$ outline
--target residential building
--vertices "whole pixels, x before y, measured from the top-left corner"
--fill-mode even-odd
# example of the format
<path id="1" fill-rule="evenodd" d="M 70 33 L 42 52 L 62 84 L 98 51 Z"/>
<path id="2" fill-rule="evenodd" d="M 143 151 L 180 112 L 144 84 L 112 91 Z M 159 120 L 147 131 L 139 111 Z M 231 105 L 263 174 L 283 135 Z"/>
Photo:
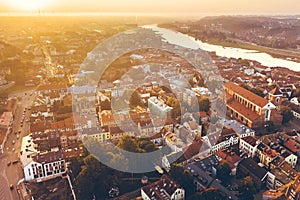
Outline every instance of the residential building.
<path id="1" fill-rule="evenodd" d="M 259 158 L 261 163 L 267 167 L 269 167 L 270 164 L 276 157 L 280 155 L 276 150 L 272 149 L 267 145 L 261 142 L 257 145 L 256 152 L 256 154 Z"/>
<path id="2" fill-rule="evenodd" d="M 82 133 L 82 139 L 83 141 L 89 139 L 93 139 L 97 141 L 102 143 L 110 140 L 110 134 L 108 126 L 105 126 L 101 128 L 99 127 L 95 127 L 83 129 L 81 135 Z"/>
<path id="3" fill-rule="evenodd" d="M 227 148 L 234 145 L 238 144 L 239 140 L 239 138 L 235 131 L 232 129 L 231 129 L 224 127 L 219 136 L 219 138 L 216 144 L 212 145 L 211 149 L 212 153 L 219 151 L 225 148 Z"/>
<path id="4" fill-rule="evenodd" d="M 157 116 L 168 116 L 173 108 L 167 105 L 161 100 L 154 96 L 148 99 L 148 108 L 149 108 L 151 113 Z"/>
<path id="5" fill-rule="evenodd" d="M 57 152 L 51 152 L 40 154 L 33 156 L 31 162 L 27 163 L 24 167 L 23 169 L 26 182 L 27 181 L 34 181 L 34 180 L 38 182 L 54 178 L 61 175 L 66 172 L 66 167 L 64 154 L 61 150 Z"/>
<path id="6" fill-rule="evenodd" d="M 300 199 L 300 176 L 298 175 L 296 179 L 293 182 L 288 188 L 285 195 L 287 200 L 296 200 Z"/>
<path id="7" fill-rule="evenodd" d="M 185 198 L 185 191 L 182 187 L 169 177 L 165 175 L 163 175 L 160 180 L 159 180 L 141 188 L 141 195 L 143 200 L 166 199 L 164 200 L 184 200 Z"/>
<path id="8" fill-rule="evenodd" d="M 64 152 L 57 148 L 52 151 L 44 152 L 45 153 L 40 153 L 35 144 L 32 138 L 29 135 L 24 137 L 23 136 L 21 149 L 20 154 L 20 158 L 25 178 L 26 181 L 36 181 L 38 182 L 54 178 L 61 175 L 66 172 L 65 159 Z"/>
<path id="9" fill-rule="evenodd" d="M 237 174 L 245 176 L 250 176 L 253 180 L 257 188 L 261 189 L 264 185 L 268 175 L 268 171 L 262 167 L 261 167 L 251 158 L 244 158 L 239 162 L 237 170 Z"/>
<path id="10" fill-rule="evenodd" d="M 219 156 L 220 160 L 226 160 L 229 165 L 231 169 L 231 175 L 236 175 L 237 168 L 238 164 L 241 160 L 242 158 L 235 153 L 235 152 L 228 149 L 224 149 L 224 150 L 219 151 L 215 153 L 218 158 Z"/>
<path id="11" fill-rule="evenodd" d="M 256 154 L 257 147 L 259 143 L 259 142 L 255 137 L 251 136 L 248 136 L 240 139 L 239 147 L 240 151 L 253 158 Z"/>

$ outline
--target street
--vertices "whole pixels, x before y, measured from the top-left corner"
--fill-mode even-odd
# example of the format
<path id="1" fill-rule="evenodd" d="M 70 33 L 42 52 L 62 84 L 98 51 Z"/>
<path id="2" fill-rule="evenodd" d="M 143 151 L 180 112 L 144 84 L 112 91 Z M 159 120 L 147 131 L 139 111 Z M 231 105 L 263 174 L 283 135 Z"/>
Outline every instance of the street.
<path id="1" fill-rule="evenodd" d="M 0 200 L 8 200 L 10 199 L 15 200 L 20 199 L 19 195 L 17 191 L 18 189 L 17 185 L 20 179 L 24 178 L 23 175 L 21 164 L 19 160 L 18 155 L 20 151 L 22 142 L 22 137 L 29 134 L 30 130 L 29 122 L 25 122 L 30 119 L 30 110 L 24 108 L 28 108 L 31 106 L 35 96 L 32 91 L 23 91 L 23 92 L 12 94 L 16 97 L 22 98 L 20 102 L 18 100 L 14 116 L 11 133 L 7 136 L 7 140 L 5 144 L 4 154 L 0 156 Z M 13 185 L 13 189 L 9 189 L 11 184 Z M 21 125 L 21 121 L 23 121 L 23 126 Z"/>

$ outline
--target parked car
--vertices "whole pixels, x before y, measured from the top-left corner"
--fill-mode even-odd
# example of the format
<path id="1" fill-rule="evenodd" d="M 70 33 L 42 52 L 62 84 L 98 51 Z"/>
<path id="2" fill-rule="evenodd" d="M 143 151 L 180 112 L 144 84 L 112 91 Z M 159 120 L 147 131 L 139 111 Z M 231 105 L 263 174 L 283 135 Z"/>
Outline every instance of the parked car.
<path id="1" fill-rule="evenodd" d="M 13 164 L 17 164 L 18 162 L 18 160 L 16 160 L 11 163 Z"/>
<path id="2" fill-rule="evenodd" d="M 7 166 L 10 166 L 11 164 L 11 162 L 9 162 L 8 161 Z"/>
<path id="3" fill-rule="evenodd" d="M 10 185 L 10 190 L 13 190 L 14 188 L 14 187 L 11 183 Z"/>

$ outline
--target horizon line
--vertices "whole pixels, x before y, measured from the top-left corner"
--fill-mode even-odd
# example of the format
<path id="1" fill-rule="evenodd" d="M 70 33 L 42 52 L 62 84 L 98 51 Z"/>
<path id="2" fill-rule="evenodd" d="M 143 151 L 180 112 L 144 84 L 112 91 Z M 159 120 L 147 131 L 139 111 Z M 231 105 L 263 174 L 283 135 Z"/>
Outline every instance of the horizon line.
<path id="1" fill-rule="evenodd" d="M 16 12 L 0 12 L 0 16 L 6 16 L 10 17 L 17 16 L 68 16 L 170 16 L 168 17 L 177 16 L 182 16 L 180 17 L 189 16 L 199 16 L 234 16 L 300 16 L 300 13 L 237 13 L 231 12 L 233 13 L 216 13 L 210 12 L 212 13 L 204 12 L 62 12 L 48 11 L 38 10 L 38 11 Z"/>

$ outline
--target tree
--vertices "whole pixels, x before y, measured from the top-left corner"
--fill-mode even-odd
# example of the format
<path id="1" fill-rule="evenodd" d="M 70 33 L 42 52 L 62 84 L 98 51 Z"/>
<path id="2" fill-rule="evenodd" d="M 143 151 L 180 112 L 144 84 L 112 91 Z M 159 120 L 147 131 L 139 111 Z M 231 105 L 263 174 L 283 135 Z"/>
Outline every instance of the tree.
<path id="1" fill-rule="evenodd" d="M 177 99 L 173 97 L 169 97 L 166 102 L 167 105 L 173 108 L 172 110 L 172 114 L 173 118 L 176 118 L 181 115 L 181 109 L 180 104 L 178 100 L 179 99 Z"/>
<path id="2" fill-rule="evenodd" d="M 152 152 L 158 150 L 158 147 L 148 138 L 140 138 L 138 144 L 139 148 L 144 152 Z"/>
<path id="3" fill-rule="evenodd" d="M 231 169 L 229 164 L 226 160 L 222 160 L 218 165 L 216 168 L 217 170 L 217 178 L 223 182 L 223 183 L 227 184 L 230 180 L 231 176 L 230 177 L 231 171 Z"/>
<path id="4" fill-rule="evenodd" d="M 133 152 L 138 152 L 138 150 L 139 148 L 137 143 L 133 137 L 128 135 L 124 135 L 119 142 L 117 146 L 122 149 L 126 151 Z"/>
<path id="5" fill-rule="evenodd" d="M 201 111 L 208 112 L 210 107 L 210 102 L 208 98 L 204 97 L 203 99 L 202 97 L 199 101 L 199 111 Z"/>
<path id="6" fill-rule="evenodd" d="M 77 158 L 73 157 L 70 159 L 70 163 L 71 163 L 69 168 L 72 172 L 72 175 L 75 177 L 77 177 L 80 172 L 81 172 L 83 164 L 84 164 L 83 160 L 81 158 Z"/>
<path id="7" fill-rule="evenodd" d="M 287 106 L 282 106 L 280 109 L 281 113 L 283 117 L 282 124 L 284 124 L 290 121 L 293 117 L 293 115 L 291 111 L 291 108 Z"/>
<path id="8" fill-rule="evenodd" d="M 268 121 L 267 123 L 266 121 L 265 127 L 267 132 L 274 132 L 275 131 L 275 127 L 273 121 Z"/>
<path id="9" fill-rule="evenodd" d="M 140 97 L 137 91 L 135 90 L 132 94 L 129 100 L 130 109 L 131 108 L 133 108 L 137 106 L 141 105 L 142 102 Z"/>
<path id="10" fill-rule="evenodd" d="M 186 170 L 185 170 L 183 166 L 179 164 L 172 164 L 169 173 L 170 177 L 176 181 L 179 184 L 186 190 L 187 195 L 190 195 L 194 193 L 195 189 L 195 187 L 193 182 L 193 178 L 190 172 Z"/>
<path id="11" fill-rule="evenodd" d="M 120 172 L 119 172 L 104 165 L 100 162 L 92 155 L 89 155 L 82 160 L 84 160 L 84 164 L 81 171 L 76 178 L 76 189 L 80 200 L 81 199 L 91 199 L 95 195 L 97 199 L 99 199 L 107 196 L 107 194 L 110 188 L 119 184 L 120 182 L 119 178 L 117 177 L 120 177 Z"/>
<path id="12" fill-rule="evenodd" d="M 300 88 L 296 88 L 298 89 L 293 90 L 292 95 L 292 97 L 300 97 Z"/>
<path id="13" fill-rule="evenodd" d="M 218 189 L 213 188 L 209 188 L 200 193 L 197 193 L 197 199 L 200 200 L 225 200 L 227 199 L 226 196 L 221 193 Z"/>
<path id="14" fill-rule="evenodd" d="M 241 194 L 240 199 L 243 200 L 252 200 L 254 199 L 253 194 L 257 193 L 256 192 L 256 189 L 253 181 L 251 177 L 249 176 L 245 177 L 242 181 L 240 188 L 239 186 L 239 191 Z"/>

